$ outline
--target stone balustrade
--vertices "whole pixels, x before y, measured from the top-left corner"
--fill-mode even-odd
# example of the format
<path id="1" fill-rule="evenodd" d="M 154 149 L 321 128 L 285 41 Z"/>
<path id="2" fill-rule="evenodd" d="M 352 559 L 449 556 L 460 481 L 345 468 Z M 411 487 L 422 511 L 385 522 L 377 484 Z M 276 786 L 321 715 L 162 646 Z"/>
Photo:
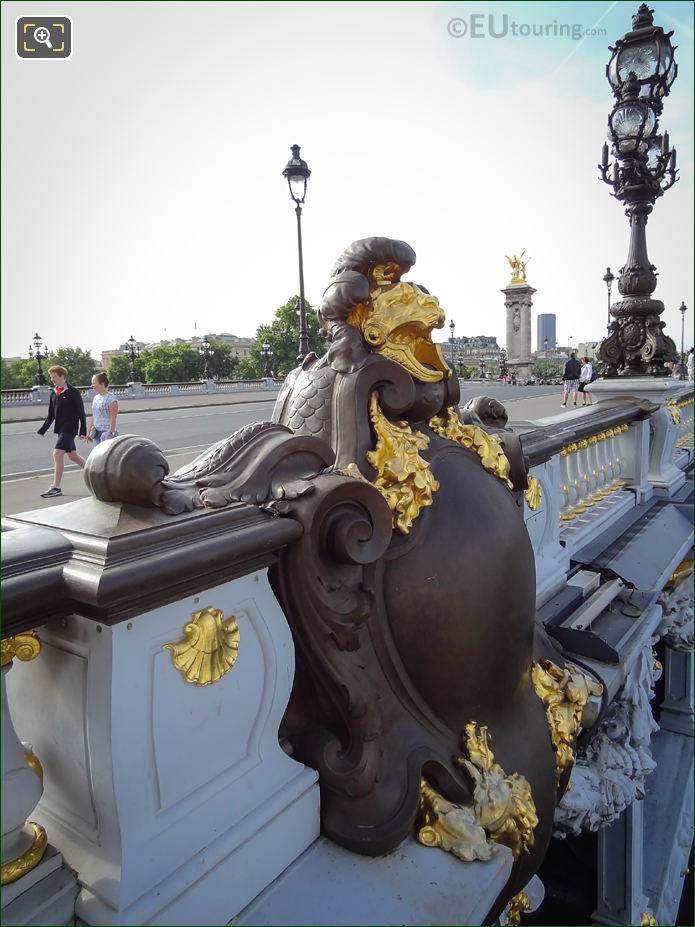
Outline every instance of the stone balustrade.
<path id="1" fill-rule="evenodd" d="M 186 383 L 157 383 L 145 384 L 141 383 L 117 384 L 109 387 L 119 400 L 140 399 L 151 397 L 171 397 L 194 394 L 211 394 L 269 390 L 276 390 L 282 384 L 282 380 L 271 378 L 263 378 L 255 380 L 205 380 Z M 36 386 L 29 389 L 2 389 L 1 394 L 1 403 L 3 407 L 16 407 L 37 404 L 48 404 L 51 391 L 50 386 Z M 94 392 L 90 386 L 80 386 L 79 389 L 85 401 L 91 401 L 94 397 Z"/>

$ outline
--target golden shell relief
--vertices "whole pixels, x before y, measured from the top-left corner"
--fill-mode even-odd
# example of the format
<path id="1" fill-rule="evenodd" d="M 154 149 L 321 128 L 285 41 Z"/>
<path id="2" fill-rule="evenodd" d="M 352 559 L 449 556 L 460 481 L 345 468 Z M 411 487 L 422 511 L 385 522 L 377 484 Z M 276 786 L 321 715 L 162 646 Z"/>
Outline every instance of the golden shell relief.
<path id="1" fill-rule="evenodd" d="M 202 686 L 213 684 L 233 668 L 238 656 L 239 640 L 240 634 L 236 618 L 232 615 L 225 620 L 223 610 L 207 607 L 199 611 L 192 613 L 190 622 L 184 625 L 181 641 L 164 644 L 163 649 L 170 651 L 173 664 L 188 684 Z"/>

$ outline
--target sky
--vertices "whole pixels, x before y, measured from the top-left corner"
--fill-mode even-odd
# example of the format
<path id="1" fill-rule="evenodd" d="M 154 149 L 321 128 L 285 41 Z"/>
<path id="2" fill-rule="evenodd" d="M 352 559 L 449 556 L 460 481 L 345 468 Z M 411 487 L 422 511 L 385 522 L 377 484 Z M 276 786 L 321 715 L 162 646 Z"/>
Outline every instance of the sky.
<path id="1" fill-rule="evenodd" d="M 60 2 L 60 13 L 73 19 L 74 51 L 70 60 L 19 60 L 14 52 L 16 16 L 56 14 L 53 3 L 2 3 L 2 355 L 23 357 L 36 331 L 50 348 L 78 344 L 97 356 L 133 337 L 148 342 L 214 331 L 250 336 L 298 289 L 295 212 L 281 172 L 296 142 L 312 170 L 303 217 L 306 299 L 317 306 L 336 257 L 355 239 L 377 234 L 406 240 L 419 256 L 410 276 L 438 297 L 448 319 L 458 335 L 505 335 L 504 287 L 510 282 L 506 255 L 527 250 L 529 283 L 536 288 L 532 333 L 537 313 L 556 312 L 558 343 L 598 340 L 606 330 L 605 266 L 617 273 L 626 258 L 629 231 L 623 209 L 597 175 L 612 97 L 604 72 L 610 45 L 627 31 L 638 2 L 447 2 L 415 3 Z M 647 228 L 650 259 L 660 271 L 655 297 L 665 302 L 666 331 L 680 344 L 682 299 L 689 308 L 685 348 L 693 343 L 693 5 L 654 1 L 655 21 L 674 33 L 679 73 L 660 120 L 678 151 L 681 180 L 657 202 Z M 548 25 L 546 37 L 517 34 L 534 25 Z M 561 26 L 606 33 L 571 38 Z"/>

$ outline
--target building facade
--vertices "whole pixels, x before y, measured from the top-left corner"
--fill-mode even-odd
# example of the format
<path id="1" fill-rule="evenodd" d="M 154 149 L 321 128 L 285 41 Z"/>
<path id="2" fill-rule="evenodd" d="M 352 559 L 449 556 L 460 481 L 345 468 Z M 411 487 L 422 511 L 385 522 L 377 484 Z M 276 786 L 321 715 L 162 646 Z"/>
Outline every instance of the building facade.
<path id="1" fill-rule="evenodd" d="M 544 351 L 546 347 L 545 340 L 547 337 L 547 350 L 554 350 L 556 347 L 556 315 L 553 313 L 542 313 L 537 316 L 537 351 Z"/>

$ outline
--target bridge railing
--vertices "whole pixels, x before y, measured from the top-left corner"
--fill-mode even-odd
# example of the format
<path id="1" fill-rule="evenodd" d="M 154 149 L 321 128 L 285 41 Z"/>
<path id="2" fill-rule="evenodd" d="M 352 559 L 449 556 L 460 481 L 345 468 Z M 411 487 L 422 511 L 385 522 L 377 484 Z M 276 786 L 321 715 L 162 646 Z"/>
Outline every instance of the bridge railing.
<path id="1" fill-rule="evenodd" d="M 119 400 L 170 397 L 181 395 L 227 393 L 253 391 L 276 390 L 283 381 L 274 377 L 248 380 L 207 380 L 184 382 L 114 384 L 108 387 Z M 1 394 L 1 403 L 3 407 L 14 407 L 35 404 L 47 404 L 50 398 L 51 388 L 47 386 L 36 386 L 29 389 L 2 389 Z M 85 402 L 94 399 L 94 392 L 91 386 L 78 386 Z"/>

